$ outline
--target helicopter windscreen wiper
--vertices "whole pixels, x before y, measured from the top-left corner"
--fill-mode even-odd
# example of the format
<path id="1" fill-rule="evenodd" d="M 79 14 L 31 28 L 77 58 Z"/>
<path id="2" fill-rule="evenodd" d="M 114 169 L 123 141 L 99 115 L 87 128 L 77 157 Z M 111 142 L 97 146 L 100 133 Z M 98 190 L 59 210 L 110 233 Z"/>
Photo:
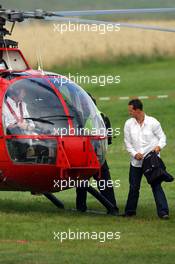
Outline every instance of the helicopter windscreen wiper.
<path id="1" fill-rule="evenodd" d="M 74 117 L 75 116 L 61 115 L 53 115 L 49 116 L 45 116 L 36 118 L 32 117 L 25 118 L 23 119 L 30 120 L 34 121 L 48 124 L 55 125 L 55 123 L 51 121 L 47 120 L 44 120 L 50 118 L 56 120 L 67 120 L 69 118 L 73 119 Z"/>
<path id="2" fill-rule="evenodd" d="M 37 118 L 30 117 L 26 118 L 23 119 L 27 120 L 30 120 L 43 123 L 54 125 L 54 123 L 50 121 L 40 118 Z"/>
<path id="3" fill-rule="evenodd" d="M 42 119 L 53 118 L 51 119 L 60 118 L 57 120 L 61 120 L 59 119 L 63 120 L 63 119 L 67 120 L 68 118 L 73 119 L 74 117 L 75 116 L 67 115 L 52 115 L 48 116 L 39 117 Z"/>

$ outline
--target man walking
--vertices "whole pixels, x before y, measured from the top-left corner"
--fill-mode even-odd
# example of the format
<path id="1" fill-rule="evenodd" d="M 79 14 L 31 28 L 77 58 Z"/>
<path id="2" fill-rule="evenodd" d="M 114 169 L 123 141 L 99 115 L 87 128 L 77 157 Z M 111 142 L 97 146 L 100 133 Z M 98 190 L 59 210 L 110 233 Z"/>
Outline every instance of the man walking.
<path id="1" fill-rule="evenodd" d="M 151 151 L 155 151 L 159 155 L 161 149 L 165 147 L 166 143 L 166 137 L 163 131 L 159 122 L 154 118 L 145 114 L 143 110 L 143 106 L 142 102 L 138 99 L 132 99 L 128 104 L 128 111 L 132 118 L 128 119 L 125 124 L 124 129 L 124 140 L 126 148 L 129 153 L 131 157 L 130 169 L 129 174 L 129 183 L 130 185 L 128 197 L 125 209 L 125 214 L 123 215 L 128 217 L 136 215 L 136 212 L 139 195 L 140 186 L 143 173 L 142 167 L 142 163 L 145 156 Z M 163 190 L 160 181 L 155 181 L 151 186 L 155 201 L 157 209 L 158 216 L 163 219 L 169 219 L 169 211 L 167 201 Z"/>

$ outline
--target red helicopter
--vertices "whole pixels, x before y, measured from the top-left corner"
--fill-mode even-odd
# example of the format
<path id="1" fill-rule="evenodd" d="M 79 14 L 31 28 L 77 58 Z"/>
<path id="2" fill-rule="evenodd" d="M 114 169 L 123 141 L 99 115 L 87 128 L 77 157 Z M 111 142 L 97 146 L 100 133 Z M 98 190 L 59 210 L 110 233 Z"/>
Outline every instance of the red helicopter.
<path id="1" fill-rule="evenodd" d="M 73 17 L 82 16 L 88 16 L 112 14 L 130 14 L 145 13 L 174 12 L 175 8 L 112 10 L 74 11 L 47 12 L 40 10 L 30 12 L 0 9 L 0 118 L 0 190 L 9 191 L 29 191 L 34 194 L 39 193 L 44 195 L 55 204 L 58 208 L 64 208 L 64 204 L 51 193 L 58 192 L 70 188 L 69 183 L 62 188 L 61 181 L 65 182 L 83 180 L 89 179 L 93 174 L 100 174 L 100 168 L 104 161 L 107 148 L 107 136 L 105 126 L 101 116 L 97 108 L 88 94 L 82 88 L 65 77 L 54 73 L 32 70 L 22 53 L 18 48 L 18 43 L 11 40 L 5 39 L 5 35 L 11 35 L 16 22 L 21 22 L 27 19 L 41 19 L 46 20 L 69 21 L 79 23 L 110 23 L 106 21 L 87 20 Z M 115 25 L 126 27 L 132 27 L 162 31 L 175 32 L 175 29 L 172 29 L 134 24 L 109 22 Z M 113 210 L 113 205 L 104 197 L 89 185 L 84 187 L 109 210 Z M 12 22 L 13 24 L 10 33 L 5 27 L 6 22 Z"/>

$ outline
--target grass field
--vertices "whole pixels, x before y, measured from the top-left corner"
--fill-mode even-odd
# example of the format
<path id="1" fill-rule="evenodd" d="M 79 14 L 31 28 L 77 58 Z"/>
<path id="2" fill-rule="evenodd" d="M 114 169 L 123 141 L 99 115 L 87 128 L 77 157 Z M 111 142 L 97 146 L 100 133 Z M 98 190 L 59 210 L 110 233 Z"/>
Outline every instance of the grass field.
<path id="1" fill-rule="evenodd" d="M 75 208 L 75 190 L 64 191 L 56 195 L 65 203 L 66 211 L 59 210 L 43 197 L 34 197 L 27 193 L 9 193 L 5 192 L 0 194 L 0 215 L 1 219 L 0 230 L 0 263 L 7 264 L 25 264 L 84 263 L 82 264 L 91 263 L 145 264 L 149 263 L 154 264 L 174 264 L 175 252 L 175 238 L 174 234 L 175 226 L 175 184 L 164 184 L 165 189 L 169 203 L 171 217 L 169 221 L 163 221 L 157 218 L 153 197 L 150 189 L 144 178 L 143 180 L 137 218 L 129 219 L 118 218 L 106 215 L 100 215 L 89 213 L 82 214 L 70 211 L 71 208 Z M 90 92 L 96 97 L 105 96 L 119 96 L 160 95 L 173 94 L 175 90 L 174 74 L 175 68 L 175 63 L 173 59 L 145 60 L 131 57 L 119 64 L 114 62 L 106 64 L 92 63 L 87 64 L 81 67 L 67 69 L 59 68 L 51 69 L 64 74 L 72 73 L 107 75 L 121 75 L 121 85 L 107 85 L 105 88 L 98 85 L 84 85 L 85 89 Z M 115 190 L 116 195 L 121 212 L 123 211 L 128 191 L 128 170 L 129 158 L 124 149 L 123 142 L 123 134 L 122 130 L 125 121 L 128 117 L 127 110 L 127 101 L 123 100 L 97 101 L 100 109 L 110 116 L 113 127 L 121 127 L 121 135 L 115 139 L 113 144 L 109 150 L 108 157 L 112 178 L 121 180 L 121 187 Z M 175 97 L 172 96 L 167 99 L 153 99 L 144 101 L 145 111 L 159 119 L 167 135 L 168 141 L 168 145 L 162 153 L 162 157 L 167 165 L 168 171 L 175 175 L 175 167 L 174 163 L 175 151 L 175 144 L 174 135 L 175 125 L 174 121 L 175 103 Z M 121 232 L 121 236 L 120 240 L 109 240 L 104 243 L 93 240 L 75 241 L 67 240 L 62 243 L 54 239 L 53 231 L 58 232 L 68 231 L 69 228 L 71 231 L 100 232 Z M 88 197 L 88 208 L 105 212 L 101 205 L 91 197 Z"/>

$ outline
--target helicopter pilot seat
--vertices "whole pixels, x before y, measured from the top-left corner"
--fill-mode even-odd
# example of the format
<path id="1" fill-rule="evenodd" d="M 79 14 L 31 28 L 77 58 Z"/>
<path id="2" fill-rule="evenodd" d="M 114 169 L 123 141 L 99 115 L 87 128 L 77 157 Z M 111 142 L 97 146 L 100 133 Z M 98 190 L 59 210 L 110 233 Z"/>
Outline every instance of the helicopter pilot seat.
<path id="1" fill-rule="evenodd" d="M 27 104 L 22 100 L 25 96 L 25 92 L 24 88 L 18 87 L 15 91 L 13 90 L 8 91 L 7 95 L 6 95 L 4 104 L 3 109 L 3 116 L 5 131 L 6 135 L 37 135 L 34 122 L 24 118 L 31 118 L 27 108 Z M 54 150 L 54 155 L 50 155 L 51 150 L 56 149 L 48 143 L 37 139 L 26 139 L 12 139 L 7 141 L 9 153 L 11 157 L 15 162 L 44 163 L 54 163 L 56 159 L 56 155 Z"/>

